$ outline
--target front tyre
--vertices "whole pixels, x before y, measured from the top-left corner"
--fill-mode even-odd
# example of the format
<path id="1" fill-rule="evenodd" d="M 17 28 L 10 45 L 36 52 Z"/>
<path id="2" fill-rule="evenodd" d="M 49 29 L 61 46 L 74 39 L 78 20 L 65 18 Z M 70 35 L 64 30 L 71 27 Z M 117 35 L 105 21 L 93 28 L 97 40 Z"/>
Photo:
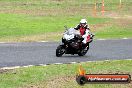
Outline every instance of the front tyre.
<path id="1" fill-rule="evenodd" d="M 65 48 L 64 50 L 63 45 L 62 47 L 61 45 L 57 47 L 56 51 L 56 55 L 57 57 L 61 57 L 65 52 Z"/>

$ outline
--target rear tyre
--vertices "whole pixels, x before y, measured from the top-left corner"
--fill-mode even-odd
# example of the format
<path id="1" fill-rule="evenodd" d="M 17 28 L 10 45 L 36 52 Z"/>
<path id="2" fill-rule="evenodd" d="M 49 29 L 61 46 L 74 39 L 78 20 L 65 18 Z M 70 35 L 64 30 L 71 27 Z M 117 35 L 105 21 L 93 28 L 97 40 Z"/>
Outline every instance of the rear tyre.
<path id="1" fill-rule="evenodd" d="M 87 52 L 89 49 L 89 43 L 86 48 L 87 49 L 83 49 L 77 54 L 80 56 L 84 56 Z"/>
<path id="2" fill-rule="evenodd" d="M 57 47 L 56 51 L 56 55 L 57 57 L 61 57 L 65 52 L 65 48 L 64 50 L 63 45 L 62 47 L 61 45 Z"/>

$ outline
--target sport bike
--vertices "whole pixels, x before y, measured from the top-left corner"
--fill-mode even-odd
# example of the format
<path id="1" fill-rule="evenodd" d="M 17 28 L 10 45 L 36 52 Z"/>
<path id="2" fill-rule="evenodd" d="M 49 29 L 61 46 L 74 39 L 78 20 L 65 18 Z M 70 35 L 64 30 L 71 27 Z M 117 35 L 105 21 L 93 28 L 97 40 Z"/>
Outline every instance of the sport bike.
<path id="1" fill-rule="evenodd" d="M 56 56 L 59 57 L 60 57 L 64 54 L 73 54 L 71 55 L 78 54 L 79 56 L 83 56 L 88 52 L 89 48 L 89 43 L 91 43 L 93 40 L 93 36 L 95 36 L 89 33 L 91 35 L 90 42 L 88 42 L 84 48 L 83 46 L 83 42 L 82 44 L 83 39 L 80 34 L 81 33 L 73 28 L 69 28 L 68 30 L 66 26 L 66 29 L 66 30 L 63 35 L 62 40 L 62 44 L 59 45 L 56 50 Z"/>

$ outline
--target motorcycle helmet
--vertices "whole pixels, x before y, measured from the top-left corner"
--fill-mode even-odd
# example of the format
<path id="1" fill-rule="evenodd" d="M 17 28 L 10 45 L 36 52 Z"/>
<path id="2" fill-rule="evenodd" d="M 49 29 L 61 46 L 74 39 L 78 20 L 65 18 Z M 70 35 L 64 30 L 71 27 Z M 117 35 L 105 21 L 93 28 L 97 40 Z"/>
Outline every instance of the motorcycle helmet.
<path id="1" fill-rule="evenodd" d="M 87 24 L 87 20 L 85 19 L 81 19 L 80 23 L 83 24 Z"/>
<path id="2" fill-rule="evenodd" d="M 80 25 L 83 26 L 85 26 L 87 24 L 87 20 L 85 19 L 81 19 L 80 21 Z"/>

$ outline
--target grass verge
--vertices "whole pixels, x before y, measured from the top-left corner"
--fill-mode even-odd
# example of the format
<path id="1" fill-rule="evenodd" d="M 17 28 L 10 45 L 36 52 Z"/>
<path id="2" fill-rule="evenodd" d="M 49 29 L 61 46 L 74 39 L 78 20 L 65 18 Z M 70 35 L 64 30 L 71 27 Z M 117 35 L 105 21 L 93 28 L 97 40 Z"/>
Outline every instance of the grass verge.
<path id="1" fill-rule="evenodd" d="M 17 87 L 24 88 L 80 88 L 80 86 L 76 83 L 75 79 L 75 75 L 79 72 L 78 71 L 79 64 L 66 64 L 62 65 L 58 65 L 40 66 L 35 66 L 27 68 L 21 68 L 8 71 L 1 72 L 0 75 L 0 87 L 3 88 L 19 88 Z M 102 73 L 106 74 L 113 73 L 119 73 L 123 74 L 126 73 L 132 75 L 132 60 L 114 60 L 112 61 L 105 61 L 89 62 L 81 63 L 83 67 L 86 71 L 88 73 Z M 128 84 L 87 84 L 82 87 L 83 88 L 89 88 L 87 87 L 94 88 L 120 88 L 130 88 L 132 87 L 132 83 Z"/>
<path id="2" fill-rule="evenodd" d="M 0 41 L 3 42 L 19 42 L 40 41 L 53 41 L 53 40 L 57 41 L 61 39 L 62 34 L 64 30 L 63 26 L 66 25 L 69 27 L 75 27 L 79 22 L 81 18 L 85 18 L 87 19 L 91 29 L 96 35 L 96 38 L 120 38 L 127 37 L 132 38 L 132 29 L 131 31 L 132 25 L 131 27 L 132 21 L 132 17 L 131 15 L 132 11 L 131 9 L 132 5 L 132 1 L 128 0 L 122 1 L 122 8 L 118 8 L 119 4 L 119 0 L 106 0 L 105 3 L 105 13 L 103 17 L 101 14 L 101 10 L 102 0 L 98 0 L 97 3 L 97 17 L 93 16 L 94 2 L 93 0 L 88 0 L 90 1 L 84 0 L 69 0 L 71 1 L 63 0 L 0 0 Z"/>

